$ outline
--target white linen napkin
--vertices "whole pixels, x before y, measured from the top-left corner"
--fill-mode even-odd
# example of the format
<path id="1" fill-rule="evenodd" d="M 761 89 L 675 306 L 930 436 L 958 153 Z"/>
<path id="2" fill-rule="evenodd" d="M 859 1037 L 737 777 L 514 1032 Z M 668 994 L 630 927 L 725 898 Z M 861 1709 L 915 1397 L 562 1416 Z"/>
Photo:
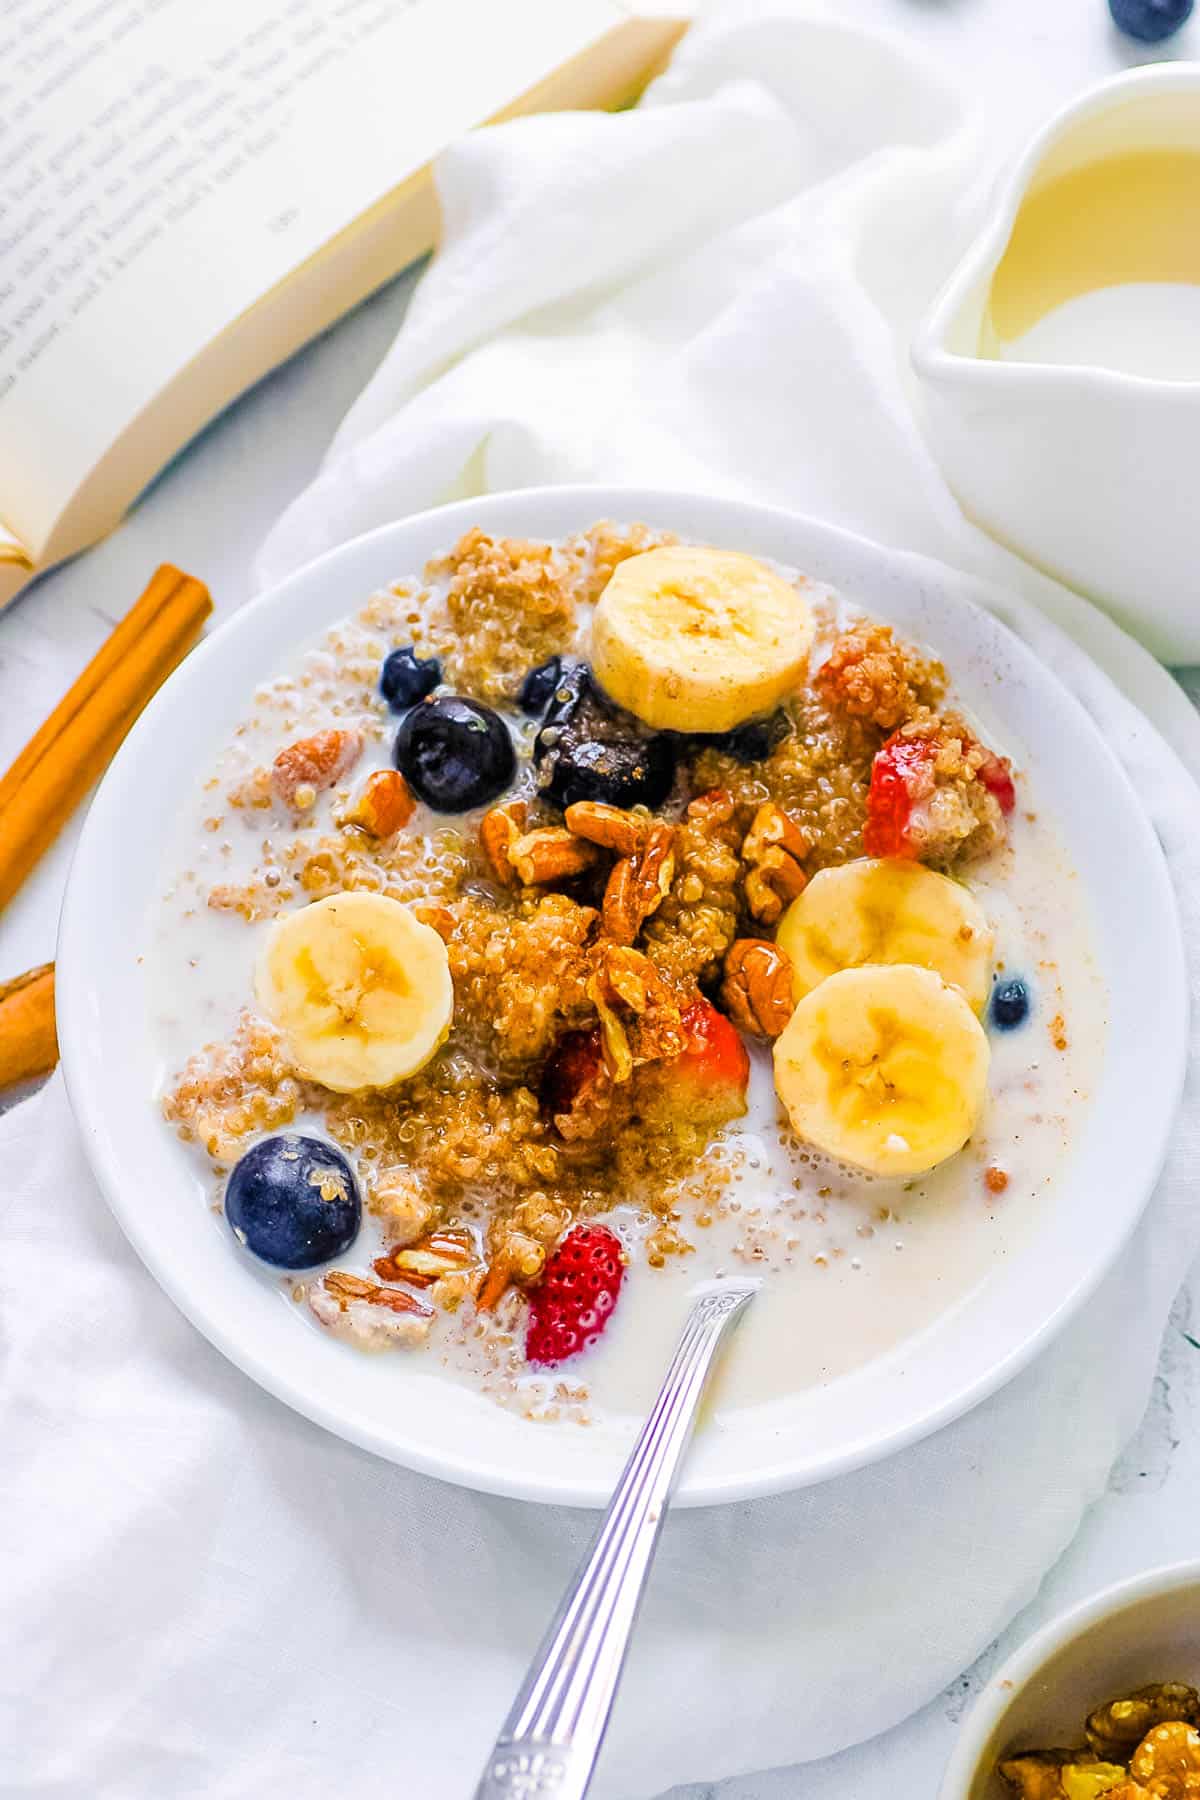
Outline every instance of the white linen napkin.
<path id="1" fill-rule="evenodd" d="M 965 205 L 986 141 L 955 99 L 894 45 L 778 8 L 696 32 L 645 106 L 630 115 L 521 121 L 465 142 L 442 160 L 447 237 L 391 355 L 344 427 L 324 473 L 281 523 L 263 555 L 270 578 L 333 541 L 398 513 L 476 490 L 570 477 L 674 483 L 784 503 L 967 570 L 1003 580 L 984 595 L 1095 715 L 1144 799 L 1164 843 L 1183 909 L 1193 996 L 1200 985 L 1200 799 L 1176 756 L 1108 677 L 1029 602 L 1057 615 L 1200 769 L 1200 727 L 1167 676 L 1087 605 L 1026 571 L 962 523 L 914 429 L 902 350 L 911 322 L 970 221 Z M 97 1196 L 57 1081 L 0 1123 L 5 1168 L 0 1487 L 0 1792 L 128 1799 L 174 1796 L 465 1800 L 543 1624 L 591 1532 L 590 1516 L 483 1498 L 409 1475 L 325 1435 L 260 1392 L 193 1332 L 143 1271 Z M 1171 1154 L 1145 1224 L 1099 1296 L 1040 1361 L 975 1413 L 887 1464 L 801 1494 L 671 1519 L 601 1770 L 595 1800 L 640 1800 L 675 1782 L 818 1758 L 888 1727 L 942 1688 L 1022 1605 L 1071 1536 L 1144 1407 L 1167 1307 L 1200 1237 L 1191 1194 L 1200 1160 L 1196 1060 Z M 794 1779 L 798 1800 L 861 1800 L 861 1781 L 815 1770 Z"/>

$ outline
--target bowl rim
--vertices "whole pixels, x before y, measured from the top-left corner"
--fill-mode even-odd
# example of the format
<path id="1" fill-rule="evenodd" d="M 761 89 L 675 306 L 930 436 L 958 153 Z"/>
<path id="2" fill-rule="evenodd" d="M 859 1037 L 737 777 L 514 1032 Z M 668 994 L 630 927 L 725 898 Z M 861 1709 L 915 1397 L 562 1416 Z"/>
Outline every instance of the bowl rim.
<path id="1" fill-rule="evenodd" d="M 1162 1565 L 1110 1585 L 1050 1619 L 1018 1647 L 992 1675 L 964 1722 L 939 1788 L 937 1800 L 965 1800 L 978 1769 L 980 1756 L 1005 1712 L 1051 1658 L 1068 1645 L 1086 1636 L 1097 1625 L 1133 1604 L 1195 1586 L 1200 1587 L 1200 1560 L 1193 1559 Z"/>
<path id="2" fill-rule="evenodd" d="M 1068 392 L 1082 389 L 1131 396 L 1150 393 L 1178 404 L 1191 404 L 1200 390 L 1200 379 L 1171 380 L 1090 364 L 1069 365 L 1034 361 L 1003 361 L 967 355 L 946 348 L 947 333 L 974 282 L 998 267 L 1030 181 L 1047 152 L 1074 127 L 1143 93 L 1200 91 L 1200 59 L 1141 65 L 1103 78 L 1060 108 L 1036 133 L 996 188 L 984 223 L 951 272 L 915 332 L 909 349 L 912 368 L 923 379 L 942 387 L 996 384 L 1047 388 Z"/>
<path id="3" fill-rule="evenodd" d="M 65 1084 L 91 1166 L 113 1215 L 154 1278 L 196 1328 L 266 1391 L 338 1436 L 409 1468 L 481 1491 L 545 1503 L 602 1507 L 610 1489 L 595 1479 L 566 1476 L 553 1482 L 463 1454 L 448 1454 L 410 1439 L 402 1445 L 354 1408 L 327 1405 L 235 1333 L 214 1323 L 184 1277 L 156 1248 L 140 1210 L 127 1203 L 128 1171 L 108 1130 L 99 1082 L 92 1079 L 88 1055 L 87 950 L 93 922 L 85 871 L 100 858 L 120 816 L 120 797 L 179 694 L 204 684 L 208 668 L 252 621 L 272 610 L 284 617 L 294 592 L 324 579 L 352 554 L 363 556 L 399 532 L 416 532 L 444 522 L 446 538 L 474 524 L 519 531 L 533 529 L 528 520 L 505 527 L 507 512 L 569 514 L 573 508 L 598 517 L 730 514 L 730 529 L 772 537 L 805 534 L 837 552 L 869 555 L 913 584 L 923 572 L 954 581 L 956 606 L 981 615 L 1053 684 L 1059 708 L 1071 711 L 1090 743 L 1091 752 L 1135 809 L 1131 822 L 1148 854 L 1147 882 L 1158 891 L 1165 930 L 1155 946 L 1171 969 L 1156 1019 L 1156 1042 L 1175 1078 L 1154 1094 L 1158 1116 L 1141 1140 L 1138 1192 L 1110 1239 L 1107 1255 L 1085 1270 L 1046 1312 L 1038 1328 L 1014 1342 L 983 1374 L 947 1384 L 941 1394 L 884 1431 L 860 1432 L 815 1465 L 774 1446 L 774 1435 L 757 1437 L 758 1463 L 748 1474 L 729 1457 L 721 1471 L 685 1472 L 675 1505 L 721 1504 L 786 1492 L 879 1463 L 953 1422 L 1007 1384 L 1054 1340 L 1097 1289 L 1136 1228 L 1161 1170 L 1183 1087 L 1189 1002 L 1179 918 L 1170 876 L 1151 822 L 1125 770 L 1080 702 L 1003 620 L 981 603 L 988 588 L 966 573 L 790 511 L 729 497 L 627 484 L 580 484 L 523 489 L 467 498 L 397 520 L 335 546 L 237 609 L 198 645 L 150 703 L 118 752 L 89 809 L 71 864 L 59 930 L 59 1024 Z"/>

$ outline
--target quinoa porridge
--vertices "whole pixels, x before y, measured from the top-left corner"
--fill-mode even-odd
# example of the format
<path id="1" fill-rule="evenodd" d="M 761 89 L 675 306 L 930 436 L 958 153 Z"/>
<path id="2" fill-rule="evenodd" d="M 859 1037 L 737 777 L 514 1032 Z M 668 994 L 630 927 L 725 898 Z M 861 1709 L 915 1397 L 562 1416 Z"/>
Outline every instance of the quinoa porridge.
<path id="1" fill-rule="evenodd" d="M 531 1416 L 582 1420 L 641 1408 L 654 1390 L 687 1287 L 718 1270 L 754 1268 L 768 1279 L 720 1378 L 722 1403 L 744 1405 L 837 1377 L 885 1355 L 971 1294 L 1036 1217 L 1074 1140 L 1104 1053 L 1105 992 L 1092 958 L 1086 905 L 1029 776 L 985 743 L 949 670 L 869 616 L 869 596 L 839 597 L 793 572 L 649 530 L 605 524 L 553 545 L 468 536 L 423 571 L 374 596 L 261 688 L 184 811 L 145 947 L 161 1062 L 160 1109 L 210 1178 L 215 1227 L 308 1326 L 355 1348 L 406 1354 Z"/>

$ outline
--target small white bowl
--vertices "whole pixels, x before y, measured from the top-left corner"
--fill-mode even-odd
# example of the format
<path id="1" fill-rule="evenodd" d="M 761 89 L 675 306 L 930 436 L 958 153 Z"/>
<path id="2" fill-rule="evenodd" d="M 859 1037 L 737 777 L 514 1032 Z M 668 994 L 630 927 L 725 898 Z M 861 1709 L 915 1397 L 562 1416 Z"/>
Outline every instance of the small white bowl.
<path id="1" fill-rule="evenodd" d="M 1200 1685 L 1200 1564 L 1192 1562 L 1158 1569 L 1110 1588 L 1036 1632 L 995 1674 L 969 1715 L 939 1790 L 939 1800 L 1012 1800 L 1011 1790 L 996 1772 L 996 1761 L 1018 1750 L 1080 1743 L 1086 1714 L 1108 1699 L 1154 1682 L 1179 1681 Z"/>
<path id="2" fill-rule="evenodd" d="M 1143 67 L 1106 81 L 1064 109 L 1040 132 L 1000 189 L 990 218 L 948 283 L 914 341 L 911 360 L 924 389 L 926 430 L 951 486 L 969 516 L 1018 553 L 1104 604 L 1162 660 L 1178 663 L 1200 661 L 1200 619 L 1195 572 L 1200 560 L 1200 516 L 1194 476 L 1200 464 L 1200 381 L 1155 379 L 1099 367 L 997 360 L 978 354 L 992 282 L 1024 200 L 1041 182 L 1105 155 L 1143 149 L 1200 150 L 1200 62 Z"/>
<path id="3" fill-rule="evenodd" d="M 206 1172 L 164 1125 L 153 1099 L 163 1074 L 140 952 L 164 882 L 164 838 L 179 806 L 240 720 L 256 684 L 378 587 L 421 566 L 472 526 L 519 537 L 557 537 L 603 519 L 644 520 L 694 539 L 770 557 L 831 585 L 943 657 L 987 736 L 1028 771 L 1039 809 L 1057 821 L 1065 850 L 1093 907 L 1096 949 L 1108 984 L 1109 1051 L 1073 1156 L 1038 1209 L 1018 1255 L 1000 1259 L 978 1286 L 905 1341 L 845 1377 L 758 1405 L 717 1413 L 691 1453 L 679 1496 L 683 1505 L 737 1500 L 824 1480 L 892 1454 L 980 1403 L 1049 1343 L 1112 1267 L 1139 1218 L 1161 1166 L 1181 1087 L 1186 1049 L 1187 992 L 1177 910 L 1161 847 L 1124 771 L 1082 707 L 982 603 L 988 596 L 961 574 L 786 513 L 697 495 L 589 486 L 491 495 L 397 522 L 331 552 L 237 614 L 192 653 L 137 722 L 102 783 L 81 835 L 64 905 L 58 956 L 58 1025 L 67 1087 L 91 1165 L 117 1218 L 156 1279 L 211 1341 L 266 1389 L 340 1435 L 407 1466 L 486 1491 L 563 1504 L 603 1505 L 627 1455 L 637 1421 L 625 1416 L 580 1427 L 530 1423 L 411 1359 L 363 1356 L 299 1325 L 273 1285 L 261 1280 L 213 1225 Z"/>

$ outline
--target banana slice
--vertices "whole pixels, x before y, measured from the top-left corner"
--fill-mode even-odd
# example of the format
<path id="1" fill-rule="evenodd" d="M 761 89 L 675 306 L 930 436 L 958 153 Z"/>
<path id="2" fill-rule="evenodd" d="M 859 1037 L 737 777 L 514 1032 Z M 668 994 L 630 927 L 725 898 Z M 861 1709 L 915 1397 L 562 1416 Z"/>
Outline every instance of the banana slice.
<path id="1" fill-rule="evenodd" d="M 777 929 L 777 941 L 792 962 L 794 999 L 798 1002 L 820 982 L 840 970 L 868 964 L 909 964 L 935 971 L 947 984 L 960 989 L 976 1012 L 983 1012 L 989 998 L 994 937 L 987 919 L 973 896 L 962 885 L 917 863 L 896 859 L 862 859 L 819 872 L 787 910 Z"/>
<path id="2" fill-rule="evenodd" d="M 907 965 L 849 968 L 826 978 L 798 1004 L 774 1051 L 776 1089 L 799 1137 L 839 1160 L 876 1175 L 902 1177 L 926 1172 L 961 1149 L 976 1125 L 985 1101 L 990 1054 L 986 1035 L 963 995 L 930 970 Z"/>
<path id="3" fill-rule="evenodd" d="M 256 992 L 261 1007 L 282 1032 L 297 1071 L 339 1093 L 388 1088 L 418 1071 L 444 1042 L 450 1027 L 455 997 L 446 948 L 440 936 L 396 900 L 372 893 L 350 892 L 328 897 L 282 917 L 271 928 L 256 970 Z"/>
<path id="4" fill-rule="evenodd" d="M 591 658 L 597 678 L 613 699 L 652 727 L 702 733 L 722 733 L 755 715 L 768 711 L 797 686 L 803 674 L 813 635 L 813 611 L 802 594 L 764 564 L 744 554 L 683 546 L 662 548 L 631 557 L 618 565 L 598 601 L 592 623 Z"/>

